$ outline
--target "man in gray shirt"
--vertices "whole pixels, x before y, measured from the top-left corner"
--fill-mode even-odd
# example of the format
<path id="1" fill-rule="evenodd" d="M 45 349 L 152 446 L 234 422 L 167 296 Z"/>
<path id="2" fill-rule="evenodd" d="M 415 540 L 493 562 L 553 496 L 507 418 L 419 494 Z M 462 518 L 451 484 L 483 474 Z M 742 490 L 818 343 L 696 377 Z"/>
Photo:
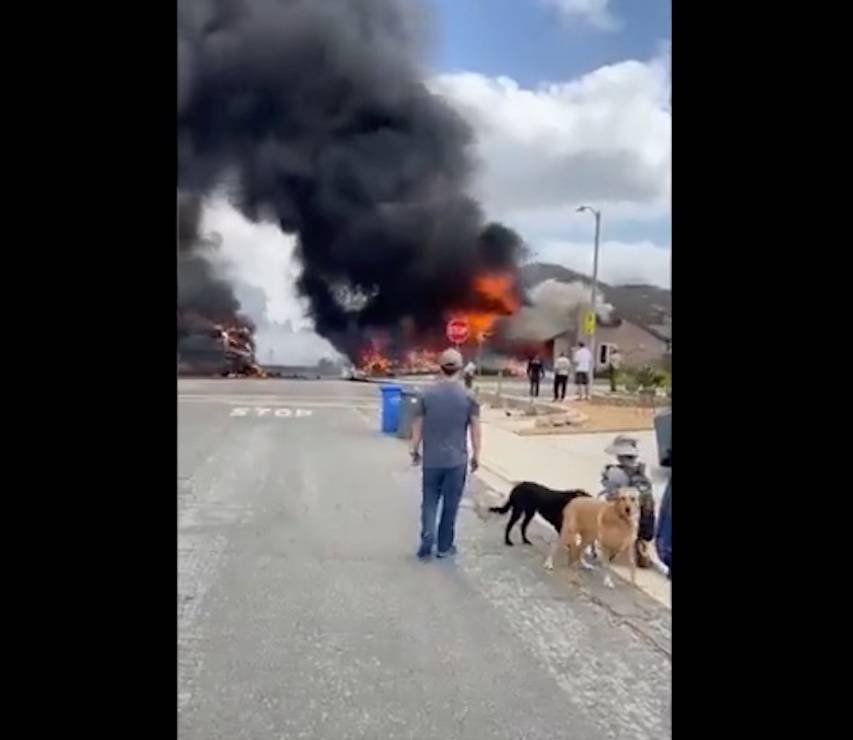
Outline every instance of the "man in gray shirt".
<path id="1" fill-rule="evenodd" d="M 423 441 L 423 482 L 421 520 L 421 542 L 417 555 L 424 560 L 431 557 L 434 544 L 439 558 L 455 554 L 455 522 L 466 479 L 468 458 L 467 438 L 470 427 L 472 445 L 471 472 L 478 468 L 481 445 L 481 433 L 478 402 L 459 381 L 458 374 L 462 367 L 462 356 L 456 349 L 447 349 L 440 356 L 440 380 L 425 390 L 421 396 L 411 439 L 411 453 L 414 464 L 421 461 L 420 446 Z M 442 504 L 437 540 L 435 544 L 436 522 L 439 500 Z"/>

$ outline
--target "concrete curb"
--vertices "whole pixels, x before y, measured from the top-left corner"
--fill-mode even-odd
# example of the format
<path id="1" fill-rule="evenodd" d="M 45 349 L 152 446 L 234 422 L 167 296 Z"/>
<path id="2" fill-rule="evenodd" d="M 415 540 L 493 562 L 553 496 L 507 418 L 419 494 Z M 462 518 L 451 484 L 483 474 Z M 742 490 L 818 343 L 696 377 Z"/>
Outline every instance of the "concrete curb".
<path id="1" fill-rule="evenodd" d="M 518 481 L 514 480 L 509 473 L 498 465 L 491 462 L 487 462 L 484 460 L 480 460 L 480 470 L 484 470 L 498 477 L 507 484 L 507 493 Z"/>
<path id="2" fill-rule="evenodd" d="M 530 399 L 518 396 L 502 394 L 499 398 L 497 393 L 492 391 L 485 391 L 478 394 L 478 399 L 489 403 L 492 408 L 528 409 L 532 406 L 536 413 L 535 415 L 551 415 L 567 412 L 566 408 L 557 404 L 540 401 L 535 401 L 531 404 Z"/>

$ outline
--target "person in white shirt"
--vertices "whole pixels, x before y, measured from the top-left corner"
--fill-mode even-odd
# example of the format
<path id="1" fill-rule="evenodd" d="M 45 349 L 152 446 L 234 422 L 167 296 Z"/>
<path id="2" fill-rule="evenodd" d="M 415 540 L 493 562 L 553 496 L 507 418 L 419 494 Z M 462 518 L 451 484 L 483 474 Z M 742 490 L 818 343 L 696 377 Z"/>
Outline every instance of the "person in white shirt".
<path id="1" fill-rule="evenodd" d="M 568 380 L 571 370 L 571 362 L 563 351 L 555 361 L 554 366 L 554 402 L 565 399 Z"/>
<path id="2" fill-rule="evenodd" d="M 473 361 L 469 361 L 465 367 L 463 372 L 464 376 L 464 381 L 466 388 L 471 388 L 473 383 L 474 378 L 476 373 L 476 366 Z"/>
<path id="3" fill-rule="evenodd" d="M 587 348 L 583 342 L 579 342 L 578 349 L 574 352 L 573 361 L 575 369 L 575 383 L 578 393 L 578 400 L 589 400 L 590 396 L 590 385 L 593 368 L 592 369 L 593 359 L 591 351 Z"/>

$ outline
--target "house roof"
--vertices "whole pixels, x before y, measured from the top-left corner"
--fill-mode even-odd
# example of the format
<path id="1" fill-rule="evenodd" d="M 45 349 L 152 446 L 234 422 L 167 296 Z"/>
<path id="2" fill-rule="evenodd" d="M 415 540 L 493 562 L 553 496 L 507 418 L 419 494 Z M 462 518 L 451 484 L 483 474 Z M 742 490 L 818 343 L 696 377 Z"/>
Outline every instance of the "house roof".
<path id="1" fill-rule="evenodd" d="M 569 316 L 560 317 L 534 307 L 525 306 L 505 321 L 503 328 L 506 338 L 513 340 L 522 340 L 536 342 L 546 342 L 574 328 L 574 319 Z"/>
<path id="2" fill-rule="evenodd" d="M 562 316 L 556 315 L 551 311 L 531 306 L 525 306 L 510 318 L 506 319 L 502 329 L 507 338 L 513 340 L 522 340 L 536 342 L 546 342 L 577 329 L 575 315 Z M 599 326 L 618 326 L 623 319 L 617 318 L 606 321 L 599 317 Z"/>
<path id="3" fill-rule="evenodd" d="M 671 341 L 671 312 L 672 308 L 671 291 L 656 286 L 643 284 L 623 285 L 612 285 L 599 281 L 598 285 L 604 298 L 614 309 L 614 315 L 637 326 L 663 341 Z M 537 262 L 524 265 L 521 269 L 522 280 L 526 287 L 531 288 L 548 279 L 553 279 L 563 282 L 574 282 L 591 283 L 591 279 L 587 276 L 559 265 Z"/>
<path id="4" fill-rule="evenodd" d="M 671 327 L 671 322 L 664 324 L 657 324 L 640 327 L 644 329 L 658 338 L 664 341 L 671 341 L 672 336 Z"/>

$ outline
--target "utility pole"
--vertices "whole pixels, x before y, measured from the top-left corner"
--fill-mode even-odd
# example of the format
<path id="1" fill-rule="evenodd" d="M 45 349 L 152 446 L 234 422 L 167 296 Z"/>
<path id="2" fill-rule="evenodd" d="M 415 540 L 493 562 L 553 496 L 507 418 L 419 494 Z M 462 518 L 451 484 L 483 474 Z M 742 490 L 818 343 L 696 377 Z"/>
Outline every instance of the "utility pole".
<path id="1" fill-rule="evenodd" d="M 595 368 L 597 367 L 597 359 L 595 341 L 595 332 L 597 321 L 596 304 L 597 292 L 600 238 L 601 216 L 600 210 L 584 205 L 577 208 L 578 212 L 589 211 L 595 216 L 594 255 L 591 292 L 591 309 L 594 316 L 590 333 L 590 348 L 593 358 L 592 375 L 590 379 L 590 393 L 594 385 Z"/>

